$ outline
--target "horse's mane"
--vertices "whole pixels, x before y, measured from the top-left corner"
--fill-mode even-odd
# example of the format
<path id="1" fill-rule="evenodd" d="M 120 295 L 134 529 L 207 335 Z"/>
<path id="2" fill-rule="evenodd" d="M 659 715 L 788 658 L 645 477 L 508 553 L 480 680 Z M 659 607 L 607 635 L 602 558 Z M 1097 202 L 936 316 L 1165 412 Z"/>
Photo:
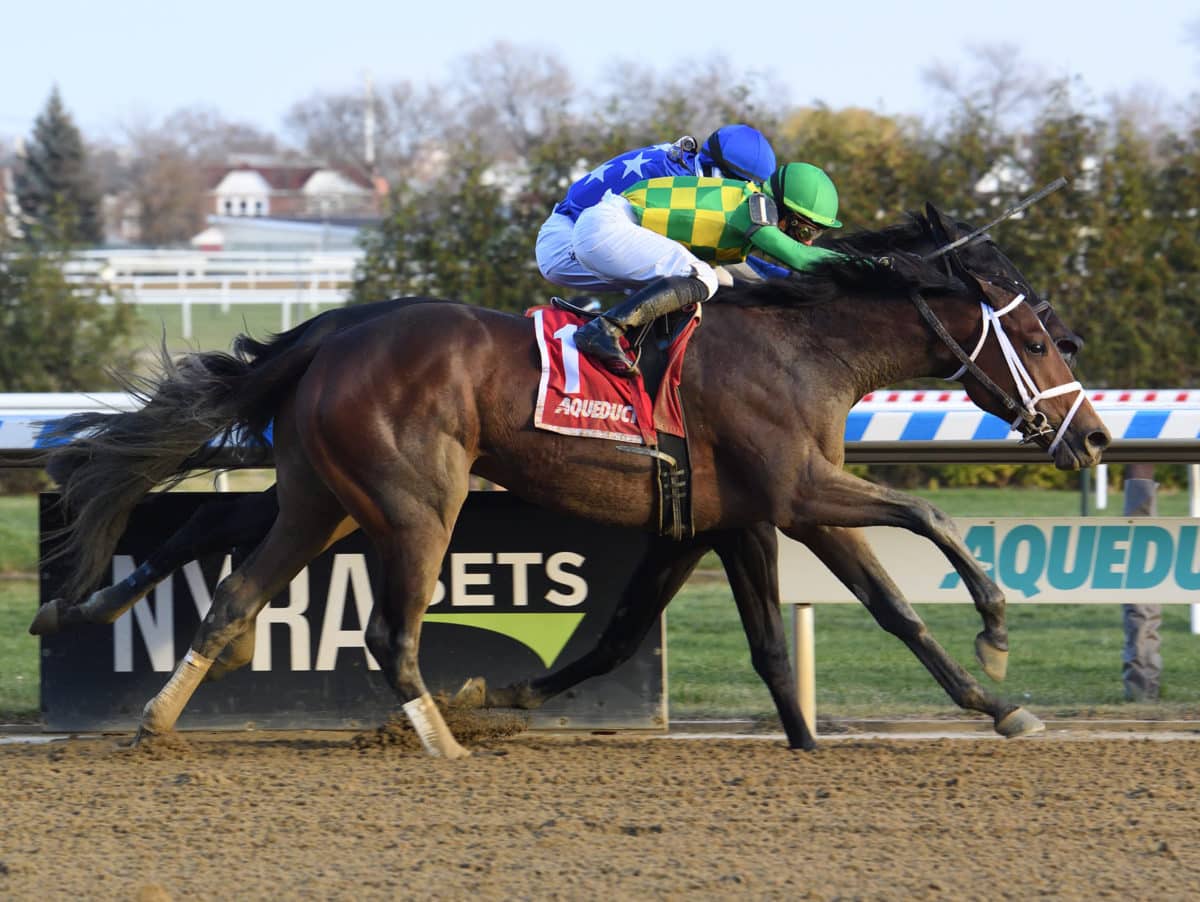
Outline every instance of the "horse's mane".
<path id="1" fill-rule="evenodd" d="M 912 252 L 918 242 L 930 236 L 928 220 L 920 214 L 910 213 L 905 221 L 875 231 L 863 230 L 841 238 L 821 242 L 821 247 L 844 254 L 848 259 L 819 263 L 806 272 L 796 272 L 784 277 L 721 290 L 711 301 L 740 306 L 809 306 L 828 303 L 852 293 L 859 296 L 878 297 L 906 296 L 914 289 L 934 295 L 962 290 L 962 283 L 939 264 L 926 262 Z M 871 261 L 882 256 L 890 256 L 892 266 L 881 266 Z"/>

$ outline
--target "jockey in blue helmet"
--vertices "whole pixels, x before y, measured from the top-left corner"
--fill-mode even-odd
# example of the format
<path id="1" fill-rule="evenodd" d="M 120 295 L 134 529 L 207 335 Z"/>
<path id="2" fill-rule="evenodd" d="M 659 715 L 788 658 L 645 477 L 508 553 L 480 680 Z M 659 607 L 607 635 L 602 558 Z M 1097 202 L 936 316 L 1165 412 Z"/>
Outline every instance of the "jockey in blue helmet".
<path id="1" fill-rule="evenodd" d="M 709 136 L 699 150 L 698 157 L 704 175 L 751 181 L 760 184 L 765 183 L 776 169 L 776 155 L 762 134 L 750 126 L 741 124 L 722 126 Z"/>
<path id="2" fill-rule="evenodd" d="M 559 285 L 589 291 L 619 290 L 637 286 L 603 278 L 578 263 L 573 244 L 574 227 L 581 212 L 595 205 L 609 192 L 619 195 L 635 183 L 650 178 L 685 176 L 702 176 L 735 179 L 762 184 L 776 169 L 775 155 L 768 141 L 757 129 L 743 124 L 731 124 L 717 129 L 700 145 L 692 136 L 685 136 L 672 144 L 658 144 L 629 151 L 603 163 L 571 185 L 564 199 L 556 205 L 537 235 L 536 254 L 539 270 L 547 280 Z"/>

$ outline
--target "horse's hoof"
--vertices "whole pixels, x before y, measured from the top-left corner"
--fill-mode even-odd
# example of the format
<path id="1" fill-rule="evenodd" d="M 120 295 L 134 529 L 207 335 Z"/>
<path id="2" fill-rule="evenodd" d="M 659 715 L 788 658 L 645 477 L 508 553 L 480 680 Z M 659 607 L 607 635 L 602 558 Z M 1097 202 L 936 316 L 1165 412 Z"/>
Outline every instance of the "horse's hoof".
<path id="1" fill-rule="evenodd" d="M 63 599 L 55 598 L 40 607 L 30 625 L 28 630 L 31 635 L 50 635 L 58 632 L 61 627 L 60 609 Z"/>
<path id="2" fill-rule="evenodd" d="M 976 636 L 975 645 L 975 655 L 985 674 L 993 680 L 999 682 L 1006 678 L 1009 651 L 997 648 L 986 637 L 982 632 Z"/>
<path id="3" fill-rule="evenodd" d="M 145 725 L 139 725 L 131 743 L 131 747 L 136 747 L 145 741 L 147 742 L 153 740 L 162 734 L 147 729 Z"/>
<path id="4" fill-rule="evenodd" d="M 487 689 L 483 707 L 490 708 L 513 708 L 529 710 L 541 707 L 545 699 L 534 692 L 531 687 L 529 682 L 521 682 L 496 689 Z"/>
<path id="5" fill-rule="evenodd" d="M 1006 738 L 1012 738 L 1044 732 L 1046 726 L 1040 719 L 1022 707 L 1017 707 L 995 723 L 995 731 Z"/>
<path id="6" fill-rule="evenodd" d="M 483 708 L 487 698 L 487 689 L 486 680 L 481 677 L 475 677 L 467 680 L 450 701 L 450 707 L 461 709 L 473 710 Z"/>
<path id="7" fill-rule="evenodd" d="M 458 760 L 472 756 L 471 751 L 456 742 L 451 746 L 441 750 L 441 756 L 449 760 Z"/>

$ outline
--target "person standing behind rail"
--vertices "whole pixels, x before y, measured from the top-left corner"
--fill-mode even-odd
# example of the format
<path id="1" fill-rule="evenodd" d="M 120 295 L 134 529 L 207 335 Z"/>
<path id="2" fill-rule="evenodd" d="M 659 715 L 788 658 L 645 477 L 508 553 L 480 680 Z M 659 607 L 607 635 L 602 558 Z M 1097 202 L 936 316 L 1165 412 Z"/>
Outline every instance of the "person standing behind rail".
<path id="1" fill-rule="evenodd" d="M 1123 604 L 1124 645 L 1122 652 L 1122 676 L 1126 700 L 1137 702 L 1159 700 L 1162 665 L 1160 630 L 1162 621 L 1162 609 L 1160 604 Z M 1132 517 L 1157 516 L 1156 484 L 1153 479 L 1154 465 L 1142 463 L 1126 465 L 1124 492 L 1124 515 Z"/>

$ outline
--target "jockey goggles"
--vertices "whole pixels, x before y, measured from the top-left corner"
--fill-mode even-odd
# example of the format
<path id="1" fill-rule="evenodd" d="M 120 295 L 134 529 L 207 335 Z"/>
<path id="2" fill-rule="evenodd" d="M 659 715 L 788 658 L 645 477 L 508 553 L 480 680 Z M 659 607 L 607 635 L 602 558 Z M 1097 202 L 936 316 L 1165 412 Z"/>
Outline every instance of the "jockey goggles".
<path id="1" fill-rule="evenodd" d="M 825 231 L 825 227 L 819 225 L 793 212 L 788 211 L 785 224 L 785 233 L 790 237 L 802 243 L 813 241 Z"/>

